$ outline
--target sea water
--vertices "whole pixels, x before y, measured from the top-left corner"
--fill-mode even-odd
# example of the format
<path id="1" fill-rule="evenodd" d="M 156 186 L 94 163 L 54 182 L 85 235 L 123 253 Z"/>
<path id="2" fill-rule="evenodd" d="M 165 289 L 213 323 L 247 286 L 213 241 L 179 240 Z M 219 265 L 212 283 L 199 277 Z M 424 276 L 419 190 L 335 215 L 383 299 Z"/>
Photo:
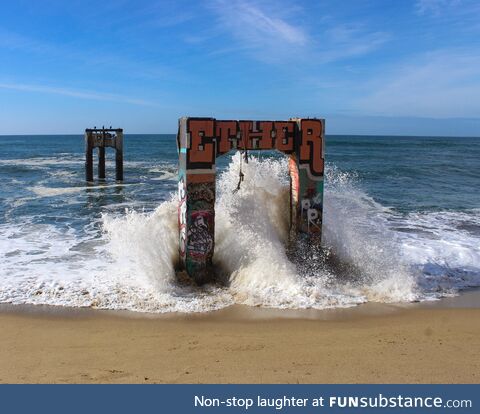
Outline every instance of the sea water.
<path id="1" fill-rule="evenodd" d="M 107 149 L 107 181 L 88 185 L 84 181 L 84 142 L 82 136 L 0 136 L 0 303 L 41 304 L 150 312 L 204 312 L 237 304 L 281 308 L 330 308 L 351 306 L 370 301 L 391 303 L 430 300 L 453 295 L 466 288 L 480 286 L 480 138 L 328 136 L 326 140 L 326 160 L 323 252 L 302 249 L 297 255 L 287 255 L 289 185 L 286 158 L 276 153 L 252 153 L 248 164 L 242 166 L 245 178 L 240 190 L 235 192 L 239 177 L 239 155 L 232 154 L 219 158 L 217 183 L 215 271 L 222 282 L 198 287 L 176 273 L 178 258 L 177 214 L 177 156 L 175 135 L 125 135 L 125 181 L 118 185 L 114 179 L 114 153 Z"/>

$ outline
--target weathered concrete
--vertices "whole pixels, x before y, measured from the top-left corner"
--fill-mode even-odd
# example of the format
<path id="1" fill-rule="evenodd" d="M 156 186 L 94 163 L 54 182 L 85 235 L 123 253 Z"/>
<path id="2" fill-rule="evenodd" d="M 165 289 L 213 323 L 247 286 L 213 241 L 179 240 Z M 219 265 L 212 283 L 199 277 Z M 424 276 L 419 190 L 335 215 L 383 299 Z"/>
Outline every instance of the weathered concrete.
<path id="1" fill-rule="evenodd" d="M 324 120 L 295 118 L 288 121 L 222 121 L 211 118 L 185 118 L 180 118 L 177 139 L 179 154 L 179 204 L 178 215 L 181 263 L 192 278 L 199 284 L 210 281 L 212 277 L 212 260 L 214 251 L 215 213 L 215 162 L 217 157 L 228 152 L 232 149 L 257 150 L 277 150 L 289 156 L 289 170 L 291 181 L 291 192 L 290 237 L 292 241 L 301 239 L 311 244 L 320 244 L 322 224 L 324 157 Z"/>
<path id="2" fill-rule="evenodd" d="M 121 181 L 123 180 L 123 129 L 114 129 L 108 128 L 96 129 L 85 129 L 85 137 L 86 159 L 85 163 L 86 181 L 91 182 L 93 181 L 93 152 L 94 148 L 98 148 L 98 179 L 106 179 L 105 162 L 105 147 L 113 147 L 116 151 L 116 180 Z"/>

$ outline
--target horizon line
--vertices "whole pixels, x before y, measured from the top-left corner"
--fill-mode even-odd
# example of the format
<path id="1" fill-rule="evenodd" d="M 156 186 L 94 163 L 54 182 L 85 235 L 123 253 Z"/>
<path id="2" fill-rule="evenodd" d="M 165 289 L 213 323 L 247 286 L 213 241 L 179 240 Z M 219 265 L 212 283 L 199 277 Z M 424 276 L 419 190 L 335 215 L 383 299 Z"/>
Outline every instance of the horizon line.
<path id="1" fill-rule="evenodd" d="M 367 134 L 337 133 L 332 134 L 328 133 L 324 136 L 347 136 L 370 137 L 413 137 L 436 138 L 480 138 L 480 135 L 441 135 L 437 134 L 431 135 L 430 134 L 426 135 L 422 134 L 418 135 L 406 134 Z M 79 133 L 75 134 L 71 133 L 52 133 L 50 134 L 46 133 L 44 134 L 0 134 L 0 138 L 3 137 L 16 137 L 29 136 L 33 137 L 50 136 L 83 136 L 85 133 Z M 131 135 L 175 135 L 178 133 L 124 133 L 124 136 Z"/>

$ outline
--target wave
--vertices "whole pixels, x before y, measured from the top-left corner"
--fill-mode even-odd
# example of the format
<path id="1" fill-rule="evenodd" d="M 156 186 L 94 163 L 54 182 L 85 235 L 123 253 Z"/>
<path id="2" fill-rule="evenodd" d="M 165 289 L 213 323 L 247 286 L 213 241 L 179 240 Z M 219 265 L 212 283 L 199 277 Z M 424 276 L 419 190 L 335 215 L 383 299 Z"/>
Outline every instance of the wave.
<path id="1" fill-rule="evenodd" d="M 204 312 L 236 304 L 282 308 L 326 308 L 351 306 L 370 301 L 393 303 L 433 299 L 453 294 L 468 286 L 480 286 L 480 215 L 478 210 L 459 212 L 420 212 L 403 215 L 378 203 L 362 190 L 355 175 L 342 172 L 333 165 L 327 164 L 324 219 L 324 250 L 301 249 L 296 255 L 287 254 L 289 184 L 286 159 L 252 159 L 242 167 L 246 178 L 238 192 L 233 191 L 238 183 L 239 157 L 238 153 L 217 180 L 215 269 L 224 283 L 197 287 L 175 271 L 178 255 L 176 195 L 151 212 L 128 210 L 122 215 L 106 213 L 81 231 L 61 231 L 58 227 L 27 222 L 20 226 L 2 225 L 5 236 L 0 246 L 1 265 L 0 302 L 82 306 L 150 312 Z"/>
<path id="2" fill-rule="evenodd" d="M 78 157 L 74 157 L 70 154 L 66 157 L 57 157 L 59 156 L 51 157 L 22 158 L 20 159 L 0 159 L 0 166 L 24 166 L 34 168 L 39 168 L 51 166 L 68 165 L 81 165 L 85 163 Z"/>
<path id="3" fill-rule="evenodd" d="M 40 186 L 27 187 L 27 190 L 33 192 L 36 196 L 41 197 L 52 197 L 82 192 L 86 190 L 92 190 L 112 188 L 128 187 L 130 186 L 139 185 L 142 183 L 116 183 L 112 184 L 94 185 L 87 186 L 65 187 L 54 187 Z"/>
<path id="4" fill-rule="evenodd" d="M 57 154 L 59 155 L 48 157 L 43 157 L 21 158 L 15 159 L 11 158 L 7 159 L 0 159 L 0 167 L 26 167 L 30 169 L 47 169 L 50 167 L 56 167 L 60 166 L 65 167 L 74 167 L 84 165 L 83 154 L 74 155 L 70 154 L 62 156 L 62 154 Z M 124 167 L 147 169 L 151 169 L 153 165 L 157 165 L 157 162 L 151 161 L 136 161 L 124 160 Z M 106 166 L 110 168 L 115 166 L 115 161 L 110 154 L 107 154 L 106 159 Z"/>

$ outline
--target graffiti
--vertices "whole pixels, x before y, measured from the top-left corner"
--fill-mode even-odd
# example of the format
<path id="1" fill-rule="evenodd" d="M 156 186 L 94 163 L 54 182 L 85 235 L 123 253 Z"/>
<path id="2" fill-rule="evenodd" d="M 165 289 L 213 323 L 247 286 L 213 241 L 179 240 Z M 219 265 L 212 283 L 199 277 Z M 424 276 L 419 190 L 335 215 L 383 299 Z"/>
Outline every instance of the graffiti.
<path id="1" fill-rule="evenodd" d="M 283 122 L 275 122 L 275 149 L 276 149 L 287 154 L 293 153 L 295 148 L 295 144 L 298 140 L 298 132 L 296 129 L 296 123 L 293 121 L 285 121 Z"/>
<path id="2" fill-rule="evenodd" d="M 295 239 L 299 233 L 306 239 L 316 243 L 321 240 L 323 200 L 324 144 L 324 120 L 294 118 L 287 121 L 219 120 L 212 118 L 180 118 L 177 139 L 179 154 L 179 185 L 178 189 L 179 201 L 178 217 L 179 233 L 179 250 L 182 263 L 188 274 L 199 283 L 211 280 L 212 274 L 211 268 L 215 242 L 215 165 L 217 157 L 234 149 L 263 150 L 277 150 L 289 156 L 289 171 L 291 180 L 290 193 L 290 239 Z"/>
<path id="3" fill-rule="evenodd" d="M 178 213 L 179 235 L 179 250 L 181 259 L 183 260 L 185 256 L 186 238 L 186 214 L 187 210 L 186 199 L 185 180 L 184 177 L 181 177 L 178 184 L 178 194 L 179 204 Z"/>
<path id="4" fill-rule="evenodd" d="M 241 140 L 239 144 L 239 148 L 251 149 L 274 149 L 273 142 L 274 130 L 272 121 L 238 121 L 238 129 L 240 132 L 240 136 Z"/>
<path id="5" fill-rule="evenodd" d="M 211 118 L 181 118 L 179 133 L 184 130 L 185 138 L 179 140 L 181 146 L 187 149 L 186 170 L 204 170 L 213 171 L 216 157 L 226 153 L 235 148 L 242 149 L 278 150 L 287 154 L 294 153 L 298 147 L 300 163 L 308 165 L 312 176 L 319 176 L 323 174 L 323 125 L 321 120 L 314 119 L 282 121 L 218 120 Z"/>
<path id="6" fill-rule="evenodd" d="M 217 157 L 228 152 L 232 149 L 238 147 L 238 142 L 239 138 L 238 133 L 238 125 L 237 121 L 216 121 L 215 128 L 215 132 L 217 147 Z"/>
<path id="7" fill-rule="evenodd" d="M 213 256 L 214 236 L 214 214 L 215 192 L 215 181 L 211 182 L 191 183 L 187 185 L 187 204 L 188 208 L 187 217 L 187 235 L 186 248 L 191 260 L 204 260 Z"/>
<path id="8" fill-rule="evenodd" d="M 314 199 L 310 199 L 302 199 L 301 204 L 301 210 L 300 214 L 302 219 L 302 224 L 306 223 L 307 228 L 306 229 L 307 233 L 313 232 L 317 232 L 321 231 L 321 205 L 318 204 L 315 198 Z"/>
<path id="9" fill-rule="evenodd" d="M 308 119 L 306 120 L 301 120 L 301 142 L 299 152 L 299 163 L 308 167 L 308 172 L 311 178 L 315 180 L 315 177 L 323 177 L 324 170 L 323 147 L 323 125 L 321 120 Z"/>
<path id="10" fill-rule="evenodd" d="M 215 182 L 186 183 L 187 177 L 181 173 L 178 185 L 178 197 L 179 201 L 178 214 L 179 238 L 179 252 L 182 265 L 188 268 L 192 268 L 194 262 L 201 262 L 213 256 L 214 213 L 215 191 Z M 202 179 L 209 178 L 208 176 L 203 176 Z"/>
<path id="11" fill-rule="evenodd" d="M 191 214 L 191 221 L 188 229 L 187 238 L 188 242 L 187 247 L 188 251 L 194 259 L 202 259 L 213 254 L 213 233 L 212 229 L 213 225 L 213 215 L 211 211 L 197 211 Z"/>
<path id="12" fill-rule="evenodd" d="M 290 190 L 290 240 L 294 239 L 296 235 L 298 218 L 297 219 L 297 214 L 299 198 L 299 186 L 300 186 L 298 165 L 297 164 L 295 156 L 290 156 L 289 161 Z"/>
<path id="13" fill-rule="evenodd" d="M 214 126 L 215 122 L 213 119 L 203 118 L 191 118 L 188 119 L 186 131 L 190 138 L 189 140 L 189 150 L 187 153 L 187 169 L 211 169 L 215 162 L 216 153 L 214 142 Z"/>
<path id="14" fill-rule="evenodd" d="M 185 180 L 183 176 L 181 177 L 180 177 L 178 185 L 178 197 L 180 202 L 184 200 L 186 195 L 185 184 Z"/>
<path id="15" fill-rule="evenodd" d="M 184 260 L 186 252 L 186 227 L 184 226 L 180 228 L 179 239 L 179 249 L 182 260 Z"/>
<path id="16" fill-rule="evenodd" d="M 209 204 L 213 204 L 215 200 L 215 183 L 206 182 L 208 183 L 195 183 L 189 184 L 188 189 L 188 198 L 190 202 L 197 201 L 201 201 Z"/>
<path id="17" fill-rule="evenodd" d="M 300 182 L 304 183 L 301 201 L 298 212 L 299 216 L 297 230 L 308 234 L 314 234 L 321 233 L 322 227 L 323 195 L 323 181 L 312 181 L 308 179 L 308 175 L 305 171 L 300 170 Z"/>

